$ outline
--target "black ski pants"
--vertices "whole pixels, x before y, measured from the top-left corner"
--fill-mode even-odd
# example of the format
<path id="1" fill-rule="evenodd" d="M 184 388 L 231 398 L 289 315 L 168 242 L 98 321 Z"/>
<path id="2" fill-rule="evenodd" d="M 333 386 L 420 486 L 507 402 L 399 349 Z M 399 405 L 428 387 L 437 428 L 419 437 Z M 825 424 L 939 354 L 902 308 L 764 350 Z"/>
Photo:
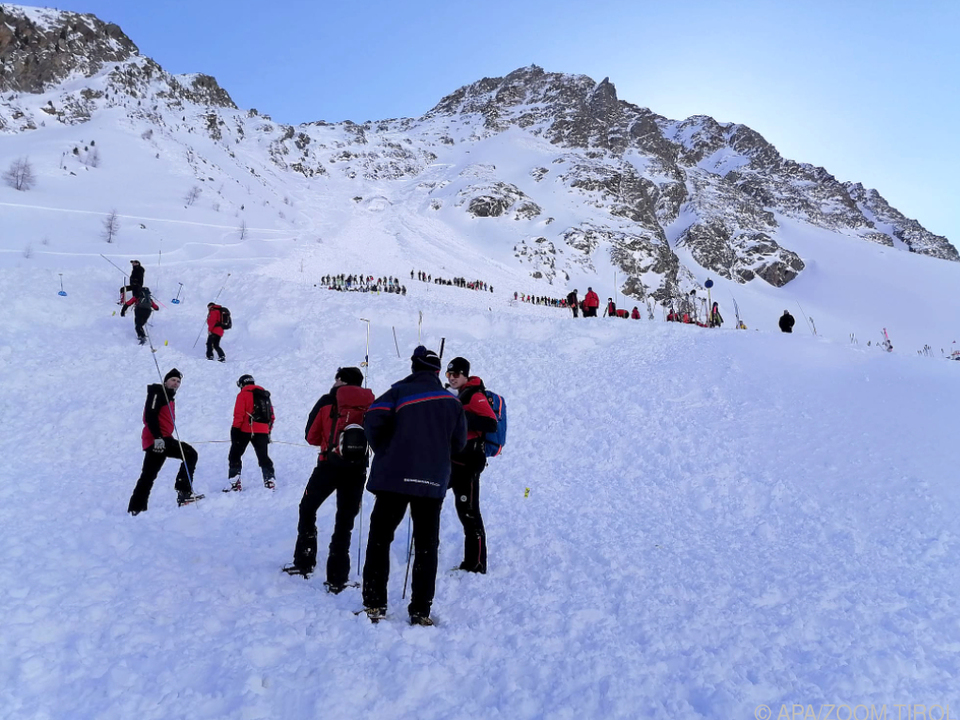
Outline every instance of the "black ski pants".
<path id="1" fill-rule="evenodd" d="M 319 461 L 309 479 L 299 507 L 298 538 L 298 547 L 316 547 L 316 543 L 305 543 L 301 539 L 317 535 L 316 521 L 318 509 L 327 498 L 336 491 L 337 506 L 333 533 L 330 541 L 327 562 L 327 582 L 332 585 L 345 585 L 349 579 L 350 565 L 350 548 L 353 526 L 361 506 L 366 478 L 366 467 L 362 465 L 335 464 L 330 461 Z M 295 556 L 294 563 L 311 571 L 316 558 L 299 558 Z"/>
<path id="2" fill-rule="evenodd" d="M 471 572 L 487 573 L 487 546 L 484 525 L 480 510 L 479 499 L 479 481 L 484 466 L 461 465 L 454 463 L 452 467 L 450 487 L 455 497 L 455 506 L 464 531 L 464 558 L 460 568 Z"/>
<path id="3" fill-rule="evenodd" d="M 229 469 L 229 478 L 231 479 L 239 475 L 242 469 L 242 457 L 249 444 L 253 445 L 262 474 L 264 480 L 275 478 L 274 466 L 268 454 L 269 435 L 265 433 L 251 433 L 242 431 L 238 428 L 231 427 L 231 446 L 228 457 Z"/>
<path id="4" fill-rule="evenodd" d="M 141 308 L 137 307 L 134 311 L 135 330 L 138 337 L 142 342 L 146 342 L 146 334 L 144 330 L 144 327 L 152 313 L 152 308 Z"/>
<path id="5" fill-rule="evenodd" d="M 208 336 L 206 344 L 206 358 L 212 360 L 214 356 L 214 352 L 215 350 L 220 360 L 225 360 L 225 354 L 220 345 L 220 336 L 214 333 L 208 333 Z"/>
<path id="6" fill-rule="evenodd" d="M 571 307 L 574 319 L 578 317 L 578 306 L 575 305 L 571 306 Z"/>
<path id="7" fill-rule="evenodd" d="M 193 478 L 198 456 L 196 450 L 191 446 L 185 443 L 181 443 L 172 437 L 165 437 L 164 442 L 164 450 L 160 452 L 155 452 L 152 447 L 145 450 L 141 474 L 137 482 L 130 500 L 129 510 L 140 512 L 147 510 L 148 501 L 152 486 L 167 458 L 171 458 L 181 460 L 181 465 L 175 480 L 175 488 L 178 493 L 190 493 L 192 489 L 191 478 Z"/>
<path id="8" fill-rule="evenodd" d="M 413 527 L 414 555 L 410 601 L 407 611 L 412 615 L 429 616 L 435 592 L 438 557 L 440 517 L 443 499 L 410 496 L 398 493 L 378 492 L 370 520 L 370 528 L 363 575 L 363 602 L 365 607 L 386 607 L 390 560 L 390 546 L 409 504 Z"/>

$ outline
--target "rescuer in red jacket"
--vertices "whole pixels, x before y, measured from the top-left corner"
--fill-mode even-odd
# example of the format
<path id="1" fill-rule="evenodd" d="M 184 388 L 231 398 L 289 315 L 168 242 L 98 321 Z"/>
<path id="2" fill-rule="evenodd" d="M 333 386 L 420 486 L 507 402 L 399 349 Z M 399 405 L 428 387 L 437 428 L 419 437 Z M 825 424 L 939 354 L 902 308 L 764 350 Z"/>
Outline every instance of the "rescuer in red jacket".
<path id="1" fill-rule="evenodd" d="M 592 287 L 588 287 L 588 291 L 586 294 L 582 303 L 583 313 L 583 317 L 596 317 L 600 303 L 598 295 L 592 290 Z"/>
<path id="2" fill-rule="evenodd" d="M 275 486 L 275 474 L 274 465 L 268 455 L 268 446 L 275 416 L 269 392 L 255 383 L 254 377 L 245 373 L 237 380 L 237 385 L 240 389 L 235 402 L 233 421 L 231 429 L 231 446 L 228 458 L 230 486 L 223 491 L 241 491 L 242 456 L 249 444 L 253 445 L 261 471 L 264 486 L 272 490 Z"/>
<path id="3" fill-rule="evenodd" d="M 206 356 L 208 360 L 214 360 L 214 350 L 218 355 L 220 362 L 225 362 L 225 354 L 220 345 L 220 341 L 224 333 L 224 330 L 221 324 L 221 307 L 212 302 L 208 303 L 208 314 L 207 318 L 208 336 L 206 346 Z"/>

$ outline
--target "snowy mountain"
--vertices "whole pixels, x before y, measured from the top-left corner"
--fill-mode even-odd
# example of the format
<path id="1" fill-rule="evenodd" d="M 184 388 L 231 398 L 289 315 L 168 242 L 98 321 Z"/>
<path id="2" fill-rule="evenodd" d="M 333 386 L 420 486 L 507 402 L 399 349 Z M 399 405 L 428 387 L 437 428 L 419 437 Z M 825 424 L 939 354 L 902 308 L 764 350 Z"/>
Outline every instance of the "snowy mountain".
<path id="1" fill-rule="evenodd" d="M 552 73 L 533 66 L 458 89 L 420 118 L 331 124 L 319 122 L 294 127 L 277 124 L 253 110 L 241 112 L 214 79 L 205 75 L 173 76 L 142 55 L 117 26 L 103 23 L 94 16 L 4 5 L 0 9 L 0 132 L 26 141 L 26 134 L 52 136 L 54 125 L 86 136 L 85 124 L 105 124 L 99 143 L 132 131 L 141 135 L 140 153 L 124 156 L 125 164 L 140 163 L 139 172 L 153 172 L 147 153 L 175 161 L 178 173 L 219 189 L 217 199 L 206 189 L 202 203 L 224 212 L 246 204 L 225 198 L 222 185 L 239 176 L 274 199 L 288 197 L 290 187 L 308 187 L 311 194 L 327 194 L 326 206 L 385 200 L 446 229 L 452 246 L 481 232 L 496 246 L 483 248 L 511 269 L 551 283 L 551 295 L 564 295 L 570 281 L 593 282 L 618 272 L 617 291 L 635 299 L 677 300 L 712 274 L 741 285 L 757 278 L 777 288 L 787 285 L 818 259 L 791 246 L 786 225 L 829 231 L 840 238 L 855 238 L 941 259 L 960 260 L 953 245 L 892 209 L 876 191 L 836 180 L 826 170 L 782 158 L 773 146 L 747 127 L 700 116 L 676 122 L 619 99 L 610 81 Z M 83 162 L 89 152 L 76 145 L 65 150 Z M 44 156 L 31 157 L 41 167 L 62 152 Z M 302 229 L 305 223 L 280 223 L 281 228 Z"/>
<path id="2" fill-rule="evenodd" d="M 696 118 L 674 123 L 618 100 L 611 84 L 529 68 L 462 88 L 420 118 L 289 127 L 234 104 L 209 76 L 170 76 L 114 28 L 87 16 L 0 4 L 0 172 L 25 157 L 34 178 L 23 191 L 0 182 L 0 619 L 0 717 L 25 720 L 392 718 L 648 718 L 909 717 L 954 717 L 960 648 L 955 413 L 960 397 L 959 363 L 940 359 L 955 348 L 960 268 L 949 247 L 865 188 L 786 161 L 748 129 Z M 451 498 L 443 506 L 434 629 L 407 626 L 403 591 L 408 539 L 402 525 L 392 547 L 388 619 L 375 626 L 358 616 L 360 591 L 325 594 L 322 572 L 305 581 L 279 572 L 293 554 L 300 500 L 317 452 L 303 443 L 305 419 L 339 367 L 364 363 L 367 383 L 377 396 L 408 372 L 411 349 L 419 342 L 464 358 L 509 407 L 508 444 L 482 474 L 481 505 L 491 553 L 486 577 L 459 573 L 464 538 Z M 178 434 L 200 453 L 193 485 L 206 499 L 178 509 L 168 460 L 141 515 L 124 513 L 143 460 L 140 437 L 146 386 L 174 366 L 185 376 L 176 399 Z M 243 458 L 244 492 L 227 494 L 228 443 L 238 377 L 249 372 L 271 392 L 277 415 L 270 452 L 278 473 L 276 490 L 262 488 L 252 451 Z M 514 301 L 514 292 L 555 297 L 590 284 L 604 296 L 653 294 L 655 320 L 572 319 L 566 310 Z M 132 258 L 141 260 L 159 308 L 147 325 L 152 347 L 138 346 L 130 317 L 117 315 L 117 291 Z M 706 302 L 706 278 L 727 319 L 721 330 L 661 322 L 670 301 Z M 341 272 L 400 277 L 408 294 L 329 291 L 319 277 Z M 204 358 L 205 304 L 215 298 L 233 311 L 222 364 Z M 367 494 L 352 534 L 352 579 L 366 545 L 373 498 Z M 487 281 L 483 292 L 410 279 L 414 271 Z M 318 514 L 321 566 L 337 508 L 331 497 Z M 793 335 L 776 329 L 785 306 L 798 317 Z M 877 349 L 883 327 L 890 331 L 894 352 Z M 734 330 L 734 301 L 750 331 Z"/>

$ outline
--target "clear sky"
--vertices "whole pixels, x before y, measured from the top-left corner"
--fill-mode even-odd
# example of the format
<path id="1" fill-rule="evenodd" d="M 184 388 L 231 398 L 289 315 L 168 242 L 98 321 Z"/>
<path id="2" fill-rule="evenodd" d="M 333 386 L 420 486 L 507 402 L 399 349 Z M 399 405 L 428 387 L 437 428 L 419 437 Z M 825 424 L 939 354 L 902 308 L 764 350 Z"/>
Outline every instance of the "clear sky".
<path id="1" fill-rule="evenodd" d="M 215 76 L 242 109 L 253 107 L 284 123 L 416 117 L 430 109 L 445 95 L 480 78 L 501 76 L 532 63 L 551 71 L 611 78 L 621 98 L 675 120 L 702 113 L 723 122 L 740 122 L 763 134 L 785 157 L 822 166 L 842 181 L 856 181 L 877 189 L 897 209 L 960 247 L 960 206 L 957 202 L 960 138 L 960 0 L 688 0 L 682 2 L 635 0 L 525 0 L 366 2 L 210 0 L 143 2 L 132 0 L 60 0 L 59 9 L 91 13 L 119 25 L 144 53 L 173 73 L 201 72 Z"/>

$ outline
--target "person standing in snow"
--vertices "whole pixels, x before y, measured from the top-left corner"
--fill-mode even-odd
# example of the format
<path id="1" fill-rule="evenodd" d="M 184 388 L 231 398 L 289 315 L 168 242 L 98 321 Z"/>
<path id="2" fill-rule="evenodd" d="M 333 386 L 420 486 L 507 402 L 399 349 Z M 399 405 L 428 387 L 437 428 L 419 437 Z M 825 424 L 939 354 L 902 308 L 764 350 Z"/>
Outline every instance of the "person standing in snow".
<path id="1" fill-rule="evenodd" d="M 216 351 L 220 362 L 225 362 L 225 354 L 220 345 L 220 341 L 224 333 L 224 330 L 221 324 L 221 307 L 212 302 L 207 304 L 208 310 L 207 322 L 208 330 L 208 336 L 206 346 L 206 357 L 209 361 L 214 359 L 214 351 Z"/>
<path id="2" fill-rule="evenodd" d="M 135 297 L 144 284 L 144 269 L 138 260 L 131 260 L 131 271 L 128 284 L 120 288 L 121 299 L 121 303 L 125 302 L 125 293 L 130 291 Z"/>
<path id="3" fill-rule="evenodd" d="M 608 298 L 608 301 L 604 316 L 617 317 L 617 310 L 616 305 L 612 298 Z"/>
<path id="4" fill-rule="evenodd" d="M 386 615 L 390 546 L 409 505 L 413 526 L 414 559 L 410 602 L 408 609 L 411 624 L 431 626 L 430 612 L 435 592 L 441 508 L 451 476 L 451 454 L 463 451 L 467 441 L 467 427 L 462 404 L 444 389 L 439 379 L 441 362 L 436 353 L 418 345 L 411 358 L 411 373 L 374 401 L 364 420 L 366 436 L 374 455 L 368 485 L 376 500 L 371 516 L 363 579 L 363 602 L 368 616 L 374 623 Z"/>
<path id="5" fill-rule="evenodd" d="M 159 472 L 167 458 L 176 458 L 182 461 L 175 483 L 179 505 L 184 505 L 200 498 L 193 493 L 192 480 L 198 457 L 197 453 L 193 447 L 174 438 L 175 422 L 175 395 L 181 384 L 183 374 L 174 367 L 164 376 L 163 383 L 149 384 L 143 414 L 144 427 L 141 436 L 142 447 L 144 454 L 142 470 L 128 505 L 128 512 L 134 516 L 147 510 L 150 492 Z"/>
<path id="6" fill-rule="evenodd" d="M 450 387 L 457 391 L 458 397 L 464 408 L 467 430 L 467 443 L 463 450 L 455 453 L 452 457 L 450 488 L 454 493 L 456 509 L 464 531 L 464 558 L 459 568 L 466 571 L 483 574 L 487 573 L 487 547 L 485 531 L 479 503 L 479 482 L 481 474 L 487 463 L 484 448 L 484 434 L 497 431 L 497 418 L 487 399 L 483 382 L 480 377 L 470 375 L 470 362 L 462 357 L 456 357 L 448 363 L 446 374 Z"/>
<path id="7" fill-rule="evenodd" d="M 305 430 L 305 438 L 308 444 L 321 448 L 317 464 L 307 483 L 299 508 L 298 534 L 293 563 L 286 571 L 291 574 L 310 575 L 316 565 L 318 548 L 316 520 L 318 508 L 335 491 L 337 507 L 327 560 L 325 585 L 329 593 L 337 594 L 347 586 L 350 568 L 349 556 L 352 530 L 361 506 L 368 462 L 365 434 L 362 427 L 365 414 L 374 400 L 374 394 L 363 386 L 363 373 L 358 367 L 338 368 L 332 389 L 319 399 L 309 414 Z"/>
<path id="8" fill-rule="evenodd" d="M 122 318 L 129 307 L 134 306 L 135 329 L 140 345 L 146 344 L 147 338 L 144 328 L 151 315 L 153 310 L 159 310 L 159 307 L 153 302 L 149 287 L 141 287 L 136 290 L 131 298 L 124 303 L 120 313 Z"/>
<path id="9" fill-rule="evenodd" d="M 632 311 L 631 314 L 631 319 L 635 319 L 636 320 L 641 319 L 641 315 L 639 310 L 637 306 L 635 306 Z"/>
<path id="10" fill-rule="evenodd" d="M 790 314 L 788 310 L 785 310 L 782 316 L 780 317 L 778 322 L 780 330 L 785 333 L 791 333 L 795 323 L 794 317 Z"/>
<path id="11" fill-rule="evenodd" d="M 237 386 L 241 389 L 236 398 L 231 431 L 231 446 L 228 458 L 228 479 L 231 483 L 223 492 L 241 491 L 242 457 L 248 445 L 253 445 L 261 471 L 264 486 L 269 489 L 275 488 L 275 474 L 274 465 L 268 454 L 268 446 L 275 419 L 270 393 L 256 383 L 252 375 L 244 374 L 237 380 Z"/>
<path id="12" fill-rule="evenodd" d="M 575 289 L 567 295 L 566 299 L 568 307 L 572 308 L 573 317 L 576 318 L 578 317 L 578 305 L 577 290 Z"/>
<path id="13" fill-rule="evenodd" d="M 714 302 L 711 309 L 709 325 L 711 327 L 719 327 L 723 324 L 723 319 L 719 312 L 718 303 Z"/>
<path id="14" fill-rule="evenodd" d="M 588 291 L 585 296 L 582 304 L 583 312 L 583 317 L 596 317 L 600 302 L 597 294 L 592 289 L 592 287 L 588 287 Z"/>

